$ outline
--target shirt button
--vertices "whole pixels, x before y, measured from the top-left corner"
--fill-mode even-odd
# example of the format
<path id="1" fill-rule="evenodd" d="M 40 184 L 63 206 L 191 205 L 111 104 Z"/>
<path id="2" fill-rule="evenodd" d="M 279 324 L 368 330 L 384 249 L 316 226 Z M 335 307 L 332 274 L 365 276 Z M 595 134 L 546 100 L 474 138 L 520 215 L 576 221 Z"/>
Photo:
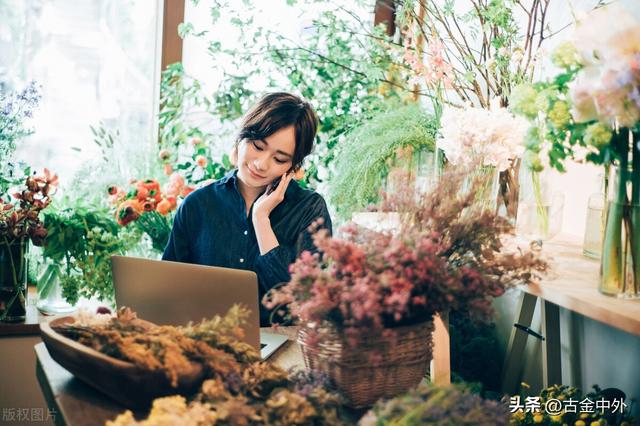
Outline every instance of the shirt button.
<path id="1" fill-rule="evenodd" d="M 240 263 L 243 263 L 245 261 L 243 260 L 245 259 L 241 258 L 239 259 Z"/>
<path id="2" fill-rule="evenodd" d="M 247 235 L 248 233 L 248 232 L 246 229 L 244 232 L 244 235 Z"/>

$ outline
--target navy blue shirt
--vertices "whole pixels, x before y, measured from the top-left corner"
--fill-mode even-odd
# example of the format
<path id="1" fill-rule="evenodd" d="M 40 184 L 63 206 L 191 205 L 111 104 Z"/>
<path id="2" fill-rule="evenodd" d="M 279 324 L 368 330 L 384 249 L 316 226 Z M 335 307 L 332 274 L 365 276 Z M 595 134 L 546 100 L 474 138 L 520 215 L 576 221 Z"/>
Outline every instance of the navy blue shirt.
<path id="1" fill-rule="evenodd" d="M 178 209 L 175 217 L 171 234 L 162 258 L 164 260 L 248 270 L 254 271 L 258 277 L 260 298 L 276 284 L 290 281 L 289 267 L 303 250 L 318 252 L 307 229 L 317 218 L 323 218 L 325 227 L 331 232 L 332 225 L 325 201 L 319 193 L 301 188 L 294 180 L 289 183 L 283 201 L 270 213 L 270 223 L 280 245 L 261 256 L 251 218 L 251 210 L 248 216 L 245 202 L 238 189 L 236 168 L 221 179 L 195 191 L 186 197 Z M 261 323 L 265 326 L 269 314 L 261 304 Z"/>

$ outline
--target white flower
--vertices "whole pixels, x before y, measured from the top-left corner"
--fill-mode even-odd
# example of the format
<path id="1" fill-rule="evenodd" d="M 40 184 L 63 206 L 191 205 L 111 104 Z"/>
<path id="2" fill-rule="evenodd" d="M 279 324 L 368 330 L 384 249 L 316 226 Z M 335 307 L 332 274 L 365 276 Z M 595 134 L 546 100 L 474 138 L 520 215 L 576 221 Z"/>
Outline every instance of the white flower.
<path id="1" fill-rule="evenodd" d="M 618 2 L 593 10 L 577 22 L 575 32 L 573 37 L 575 46 L 586 63 L 606 63 L 612 60 L 616 61 L 619 57 L 640 52 L 640 26 L 639 11 L 635 8 L 625 6 Z"/>
<path id="2" fill-rule="evenodd" d="M 574 36 L 575 44 L 585 65 L 572 85 L 570 92 L 574 117 L 577 122 L 584 122 L 598 120 L 608 125 L 616 122 L 625 127 L 633 127 L 640 119 L 640 94 L 638 90 L 640 83 L 640 11 L 628 8 L 619 3 L 613 3 L 594 11 L 578 22 Z"/>
<path id="3" fill-rule="evenodd" d="M 443 150 L 448 160 L 453 164 L 473 162 L 477 157 L 481 159 L 484 165 L 494 166 L 501 172 L 510 166 L 512 160 L 522 155 L 524 150 L 523 141 L 529 126 L 529 122 L 522 118 L 514 116 L 504 108 L 497 107 L 492 110 L 477 108 L 466 108 L 462 109 L 450 108 L 445 108 L 441 120 L 441 137 L 437 143 L 438 148 Z"/>

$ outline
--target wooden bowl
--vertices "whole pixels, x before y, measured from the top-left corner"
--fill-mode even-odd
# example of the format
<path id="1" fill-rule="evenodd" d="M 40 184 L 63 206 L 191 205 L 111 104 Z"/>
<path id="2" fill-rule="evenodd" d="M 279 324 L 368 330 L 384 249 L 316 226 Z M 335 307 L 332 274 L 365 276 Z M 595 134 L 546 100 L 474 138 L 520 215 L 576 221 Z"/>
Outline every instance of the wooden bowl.
<path id="1" fill-rule="evenodd" d="M 204 378 L 204 371 L 201 364 L 193 362 L 191 370 L 178 376 L 178 386 L 173 388 L 163 371 L 150 371 L 141 368 L 132 363 L 111 357 L 62 335 L 53 329 L 57 326 L 74 322 L 74 317 L 67 316 L 53 319 L 40 325 L 41 336 L 52 358 L 79 379 L 107 395 L 127 408 L 138 409 L 147 409 L 154 398 L 176 394 L 189 395 L 197 391 Z"/>

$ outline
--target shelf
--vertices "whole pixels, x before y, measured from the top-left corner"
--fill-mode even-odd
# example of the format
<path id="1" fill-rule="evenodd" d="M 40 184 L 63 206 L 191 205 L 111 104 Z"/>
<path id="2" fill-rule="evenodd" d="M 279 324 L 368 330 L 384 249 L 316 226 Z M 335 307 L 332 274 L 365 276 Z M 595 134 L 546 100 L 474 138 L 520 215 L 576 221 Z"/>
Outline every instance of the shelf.
<path id="1" fill-rule="evenodd" d="M 550 265 L 550 271 L 539 283 L 526 286 L 519 286 L 521 290 L 567 309 L 603 323 L 636 335 L 640 335 L 640 300 L 627 300 L 604 295 L 598 291 L 600 261 L 585 257 L 582 253 L 582 242 L 576 237 L 562 235 L 543 243 L 542 255 L 548 258 Z"/>

